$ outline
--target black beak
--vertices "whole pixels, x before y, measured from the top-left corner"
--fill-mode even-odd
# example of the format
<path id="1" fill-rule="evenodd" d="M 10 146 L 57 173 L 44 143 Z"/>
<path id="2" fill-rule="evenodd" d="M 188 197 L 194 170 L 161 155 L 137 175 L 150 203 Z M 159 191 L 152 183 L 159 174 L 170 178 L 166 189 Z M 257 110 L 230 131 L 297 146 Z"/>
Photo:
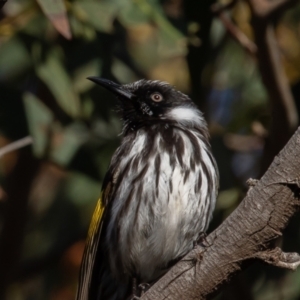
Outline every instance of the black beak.
<path id="1" fill-rule="evenodd" d="M 125 90 L 123 86 L 115 83 L 109 80 L 103 78 L 95 77 L 90 77 L 86 78 L 88 79 L 103 87 L 107 89 L 116 95 L 126 99 L 131 100 L 134 96 L 132 93 L 126 90 Z"/>

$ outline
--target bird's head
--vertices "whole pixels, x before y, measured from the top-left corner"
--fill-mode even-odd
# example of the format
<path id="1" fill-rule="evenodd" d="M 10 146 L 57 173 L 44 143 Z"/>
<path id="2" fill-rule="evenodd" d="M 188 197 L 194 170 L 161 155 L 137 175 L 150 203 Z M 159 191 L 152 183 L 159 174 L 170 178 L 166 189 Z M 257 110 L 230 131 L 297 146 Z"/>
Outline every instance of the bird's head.
<path id="1" fill-rule="evenodd" d="M 202 114 L 188 96 L 176 90 L 166 82 L 146 80 L 141 80 L 125 85 L 120 85 L 106 79 L 94 77 L 88 77 L 88 79 L 100 85 L 115 94 L 119 100 L 124 122 L 126 129 L 137 129 L 144 126 L 152 125 L 162 123 L 168 125 L 175 124 L 179 126 L 190 127 L 196 127 L 201 128 L 206 127 L 206 123 L 203 118 Z"/>

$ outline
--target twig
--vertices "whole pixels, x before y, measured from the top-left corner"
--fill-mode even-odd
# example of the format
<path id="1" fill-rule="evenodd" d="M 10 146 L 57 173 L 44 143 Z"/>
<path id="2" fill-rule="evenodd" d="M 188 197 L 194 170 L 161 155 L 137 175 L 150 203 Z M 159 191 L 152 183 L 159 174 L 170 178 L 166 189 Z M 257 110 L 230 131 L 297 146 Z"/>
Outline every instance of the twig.
<path id="1" fill-rule="evenodd" d="M 298 0 L 249 0 L 249 4 L 251 8 L 253 13 L 256 17 L 270 21 L 271 20 L 275 17 L 282 14 L 284 11 L 298 2 Z"/>
<path id="2" fill-rule="evenodd" d="M 8 153 L 24 147 L 29 145 L 33 143 L 33 139 L 31 136 L 27 136 L 27 137 L 22 138 L 7 145 L 1 148 L 0 149 L 0 157 L 1 157 Z"/>
<path id="3" fill-rule="evenodd" d="M 295 104 L 286 75 L 283 69 L 280 57 L 280 53 L 274 31 L 273 19 L 275 15 L 277 17 L 284 12 L 286 8 L 297 2 L 293 0 L 277 0 L 273 1 L 267 0 L 248 0 L 252 13 L 252 23 L 255 40 L 258 50 L 257 54 L 258 64 L 265 87 L 268 94 L 270 106 L 271 124 L 269 130 L 269 136 L 267 137 L 262 161 L 262 173 L 267 169 L 274 157 L 287 142 L 297 127 L 298 123 L 298 116 Z"/>
<path id="4" fill-rule="evenodd" d="M 299 254 L 294 252 L 292 253 L 287 253 L 283 252 L 280 248 L 277 247 L 273 249 L 256 253 L 255 257 L 260 259 L 264 261 L 269 264 L 279 267 L 288 269 L 295 270 L 300 266 L 300 256 Z"/>
<path id="5" fill-rule="evenodd" d="M 254 42 L 251 41 L 230 19 L 226 16 L 225 11 L 231 9 L 237 2 L 237 0 L 232 0 L 232 1 L 224 5 L 217 3 L 216 3 L 211 6 L 211 10 L 220 20 L 223 24 L 229 34 L 251 55 L 255 55 L 257 51 L 257 47 Z"/>
<path id="6" fill-rule="evenodd" d="M 226 16 L 224 12 L 218 13 L 218 17 L 223 24 L 227 31 L 243 48 L 250 54 L 254 56 L 257 52 L 257 47 L 254 42 L 251 41 L 235 24 Z"/>
<path id="7" fill-rule="evenodd" d="M 230 9 L 237 3 L 237 0 L 232 0 L 232 1 L 227 3 L 227 4 L 214 3 L 211 7 L 211 10 L 213 13 L 218 15 L 218 14 Z"/>
<path id="8" fill-rule="evenodd" d="M 298 0 L 248 0 L 249 5 L 252 12 L 252 23 L 255 40 L 255 43 L 248 39 L 246 35 L 236 26 L 232 22 L 224 13 L 225 10 L 232 7 L 237 2 L 234 0 L 223 7 L 219 5 L 212 6 L 212 10 L 218 17 L 232 37 L 251 55 L 256 55 L 263 82 L 268 93 L 272 119 L 269 131 L 269 135 L 266 140 L 261 169 L 263 173 L 270 164 L 272 160 L 279 151 L 286 143 L 298 125 L 298 116 L 293 97 L 291 93 L 289 85 L 281 63 L 279 50 L 274 32 L 273 23 L 274 18 L 279 16 L 289 7 L 298 2 Z"/>

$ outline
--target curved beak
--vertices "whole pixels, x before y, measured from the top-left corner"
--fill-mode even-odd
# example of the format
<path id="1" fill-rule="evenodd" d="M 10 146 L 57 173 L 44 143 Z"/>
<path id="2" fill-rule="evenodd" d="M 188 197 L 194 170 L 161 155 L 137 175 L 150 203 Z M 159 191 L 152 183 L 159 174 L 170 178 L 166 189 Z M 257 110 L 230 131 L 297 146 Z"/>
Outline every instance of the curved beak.
<path id="1" fill-rule="evenodd" d="M 99 85 L 100 85 L 113 93 L 118 96 L 120 96 L 129 100 L 131 100 L 134 96 L 135 95 L 125 89 L 122 85 L 116 84 L 116 83 L 106 79 L 92 76 L 93 77 L 87 77 L 87 79 L 88 79 Z"/>

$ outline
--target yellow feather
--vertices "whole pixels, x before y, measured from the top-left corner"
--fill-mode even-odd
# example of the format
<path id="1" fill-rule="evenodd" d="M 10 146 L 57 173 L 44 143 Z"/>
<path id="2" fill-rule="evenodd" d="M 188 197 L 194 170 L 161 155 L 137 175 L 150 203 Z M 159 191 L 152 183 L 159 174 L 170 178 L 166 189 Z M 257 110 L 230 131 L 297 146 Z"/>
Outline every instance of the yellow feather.
<path id="1" fill-rule="evenodd" d="M 102 201 L 102 193 L 100 197 L 100 198 L 97 202 L 97 204 L 93 214 L 91 222 L 89 227 L 88 234 L 88 239 L 86 240 L 90 241 L 94 236 L 96 232 L 97 231 L 102 218 L 103 213 L 105 208 Z"/>

